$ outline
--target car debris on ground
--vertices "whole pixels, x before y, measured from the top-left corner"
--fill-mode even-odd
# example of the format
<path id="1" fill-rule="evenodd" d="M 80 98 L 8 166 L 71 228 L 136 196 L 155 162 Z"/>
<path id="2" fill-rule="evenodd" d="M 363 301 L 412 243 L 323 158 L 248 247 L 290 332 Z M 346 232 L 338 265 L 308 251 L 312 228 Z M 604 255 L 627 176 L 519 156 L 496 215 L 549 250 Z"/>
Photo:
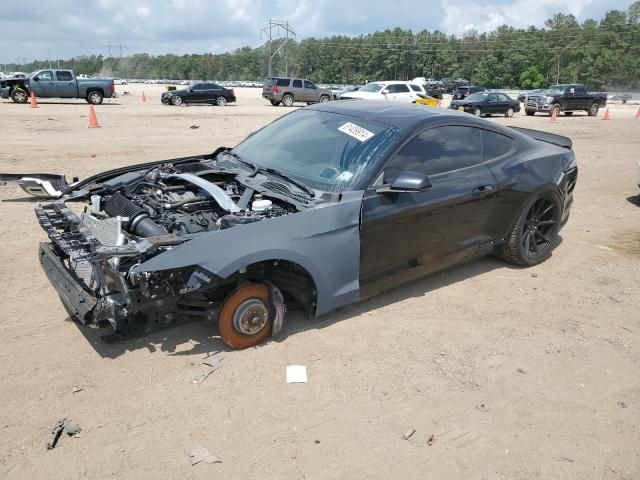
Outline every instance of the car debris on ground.
<path id="1" fill-rule="evenodd" d="M 202 364 L 209 366 L 209 370 L 197 376 L 193 381 L 194 384 L 198 384 L 203 382 L 205 380 L 215 371 L 221 367 L 221 361 L 225 358 L 212 355 L 203 358 Z"/>
<path id="2" fill-rule="evenodd" d="M 306 366 L 300 365 L 290 365 L 286 367 L 286 383 L 307 383 L 307 375 Z"/>
<path id="3" fill-rule="evenodd" d="M 185 451 L 189 457 L 192 465 L 193 466 L 203 461 L 210 464 L 213 463 L 222 463 L 222 461 L 213 455 L 204 447 L 200 443 L 195 443 L 191 448 L 185 449 Z"/>
<path id="4" fill-rule="evenodd" d="M 414 428 L 409 428 L 411 429 L 407 430 L 403 436 L 403 440 L 407 440 L 413 436 L 416 431 L 416 429 Z"/>
<path id="5" fill-rule="evenodd" d="M 51 430 L 47 443 L 47 449 L 51 450 L 56 446 L 58 441 L 61 436 L 63 431 L 66 431 L 67 435 L 71 437 L 76 435 L 80 433 L 81 429 L 78 425 L 70 421 L 65 418 L 62 418 L 57 422 Z"/>
<path id="6" fill-rule="evenodd" d="M 68 183 L 64 175 L 44 173 L 22 174 L 6 174 L 0 173 L 0 187 L 10 182 L 15 182 L 28 194 L 36 197 L 45 198 L 57 198 L 61 196 L 63 191 L 79 180 L 75 177 L 72 183 Z"/>

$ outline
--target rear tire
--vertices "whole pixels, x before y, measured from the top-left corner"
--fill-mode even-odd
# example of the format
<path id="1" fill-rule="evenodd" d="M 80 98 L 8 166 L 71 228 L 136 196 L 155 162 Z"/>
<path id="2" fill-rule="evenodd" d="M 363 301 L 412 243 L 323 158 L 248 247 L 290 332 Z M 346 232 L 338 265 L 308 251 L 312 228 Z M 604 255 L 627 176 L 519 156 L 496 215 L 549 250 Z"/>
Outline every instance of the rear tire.
<path id="1" fill-rule="evenodd" d="M 575 112 L 569 111 L 565 111 L 564 114 L 566 116 L 570 116 Z"/>
<path id="2" fill-rule="evenodd" d="M 226 97 L 222 96 L 218 96 L 216 100 L 216 105 L 221 107 L 226 106 L 227 102 Z"/>
<path id="3" fill-rule="evenodd" d="M 289 94 L 286 94 L 283 96 L 282 103 L 285 107 L 289 107 L 293 106 L 294 102 L 294 98 L 293 95 Z"/>
<path id="4" fill-rule="evenodd" d="M 549 190 L 534 195 L 524 206 L 504 244 L 498 247 L 496 254 L 508 262 L 523 266 L 531 266 L 539 264 L 548 258 L 555 242 L 560 227 L 561 201 L 558 194 Z"/>
<path id="5" fill-rule="evenodd" d="M 87 94 L 86 101 L 90 104 L 97 105 L 102 104 L 103 100 L 104 97 L 102 93 L 97 91 L 92 91 Z"/>
<path id="6" fill-rule="evenodd" d="M 279 101 L 274 100 L 270 100 L 270 103 L 274 106 L 279 106 L 281 102 Z"/>
<path id="7" fill-rule="evenodd" d="M 594 102 L 588 111 L 588 116 L 597 116 L 599 109 L 599 104 Z"/>
<path id="8" fill-rule="evenodd" d="M 12 101 L 16 103 L 25 103 L 29 100 L 29 96 L 25 90 L 18 88 L 17 88 L 12 91 L 11 96 Z"/>
<path id="9" fill-rule="evenodd" d="M 511 107 L 509 107 L 505 113 L 505 117 L 510 118 L 512 118 L 513 117 L 515 112 L 513 108 Z"/>
<path id="10" fill-rule="evenodd" d="M 220 312 L 218 324 L 222 340 L 230 347 L 236 349 L 243 349 L 257 345 L 266 339 L 271 335 L 274 314 L 270 305 L 270 290 L 268 286 L 257 283 L 252 283 L 236 289 L 225 301 Z"/>
<path id="11" fill-rule="evenodd" d="M 480 107 L 476 107 L 474 110 L 474 115 L 479 116 L 477 117 L 482 117 L 482 109 Z"/>

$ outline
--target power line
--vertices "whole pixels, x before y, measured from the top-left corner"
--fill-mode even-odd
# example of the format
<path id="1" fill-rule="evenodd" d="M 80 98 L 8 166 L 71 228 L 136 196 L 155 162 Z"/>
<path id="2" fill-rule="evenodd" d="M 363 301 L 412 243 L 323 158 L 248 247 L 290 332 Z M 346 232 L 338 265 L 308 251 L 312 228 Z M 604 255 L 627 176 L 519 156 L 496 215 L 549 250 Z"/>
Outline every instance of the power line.
<path id="1" fill-rule="evenodd" d="M 285 76 L 288 76 L 288 52 L 289 34 L 296 36 L 295 32 L 291 29 L 288 21 L 282 21 L 270 19 L 268 25 L 260 31 L 261 39 L 264 32 L 268 37 L 269 52 L 268 69 L 268 76 L 272 77 L 272 60 L 282 49 L 284 53 L 285 65 Z M 280 34 L 281 30 L 284 30 L 285 38 L 279 37 L 275 37 L 282 40 L 279 46 L 273 52 L 273 32 Z"/>

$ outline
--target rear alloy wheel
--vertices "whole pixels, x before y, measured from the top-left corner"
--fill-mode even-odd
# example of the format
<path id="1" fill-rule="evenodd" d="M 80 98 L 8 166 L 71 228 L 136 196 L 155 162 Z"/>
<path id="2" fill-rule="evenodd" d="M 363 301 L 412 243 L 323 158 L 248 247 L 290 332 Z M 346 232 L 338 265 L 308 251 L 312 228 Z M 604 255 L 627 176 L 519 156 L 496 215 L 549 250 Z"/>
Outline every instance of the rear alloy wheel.
<path id="1" fill-rule="evenodd" d="M 220 312 L 218 324 L 222 340 L 230 347 L 236 349 L 243 349 L 257 345 L 269 337 L 272 331 L 273 315 L 273 310 L 270 305 L 270 290 L 268 286 L 256 282 L 243 286 L 234 291 L 225 301 Z"/>
<path id="2" fill-rule="evenodd" d="M 512 263 L 525 266 L 532 266 L 540 263 L 548 257 L 556 239 L 560 224 L 561 208 L 561 203 L 557 194 L 551 191 L 547 191 L 536 195 L 527 204 L 523 210 L 505 243 L 500 247 L 499 256 Z"/>
<path id="3" fill-rule="evenodd" d="M 512 118 L 514 115 L 514 109 L 511 107 L 509 107 L 505 113 L 505 116 L 508 118 Z"/>
<path id="4" fill-rule="evenodd" d="M 26 91 L 22 89 L 18 88 L 15 88 L 11 94 L 11 98 L 13 102 L 18 103 L 25 103 L 27 102 L 29 97 Z"/>
<path id="5" fill-rule="evenodd" d="M 588 116 L 597 116 L 599 109 L 599 105 L 598 103 L 594 103 L 590 108 L 588 111 Z"/>
<path id="6" fill-rule="evenodd" d="M 175 106 L 179 106 L 182 105 L 183 101 L 182 97 L 179 96 L 179 95 L 175 95 L 171 97 L 171 104 Z"/>
<path id="7" fill-rule="evenodd" d="M 285 94 L 283 97 L 282 102 L 285 107 L 289 107 L 293 106 L 294 100 L 294 99 L 293 95 L 289 94 Z"/>
<path id="8" fill-rule="evenodd" d="M 227 102 L 226 97 L 222 96 L 218 96 L 216 100 L 216 105 L 221 106 L 221 107 L 226 106 Z"/>
<path id="9" fill-rule="evenodd" d="M 474 115 L 481 117 L 482 115 L 482 111 L 480 107 L 476 107 L 474 110 Z"/>
<path id="10" fill-rule="evenodd" d="M 87 95 L 87 102 L 94 105 L 98 105 L 102 103 L 104 98 L 102 94 L 102 93 L 95 91 L 91 92 Z"/>

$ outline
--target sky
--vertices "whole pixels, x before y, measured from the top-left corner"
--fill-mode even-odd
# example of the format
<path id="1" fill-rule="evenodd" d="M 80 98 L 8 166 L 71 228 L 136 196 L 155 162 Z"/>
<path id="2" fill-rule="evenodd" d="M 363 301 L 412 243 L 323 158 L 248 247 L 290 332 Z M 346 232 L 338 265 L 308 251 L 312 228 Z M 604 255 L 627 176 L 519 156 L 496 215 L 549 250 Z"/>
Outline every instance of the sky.
<path id="1" fill-rule="evenodd" d="M 3 10 L 0 20 L 0 64 L 45 59 L 68 58 L 80 55 L 107 55 L 111 44 L 111 55 L 120 55 L 120 45 L 124 55 L 143 52 L 152 54 L 220 53 L 244 46 L 256 47 L 264 42 L 259 33 L 271 18 L 289 22 L 298 39 L 336 35 L 354 36 L 395 27 L 409 28 L 415 31 L 436 29 L 451 34 L 460 34 L 467 30 L 490 31 L 503 24 L 515 27 L 543 26 L 545 20 L 555 13 L 573 14 L 581 21 L 589 18 L 600 19 L 608 11 L 615 9 L 626 10 L 633 0 L 434 0 L 430 2 L 421 0 L 241 0 L 20 0 L 20 8 Z"/>

